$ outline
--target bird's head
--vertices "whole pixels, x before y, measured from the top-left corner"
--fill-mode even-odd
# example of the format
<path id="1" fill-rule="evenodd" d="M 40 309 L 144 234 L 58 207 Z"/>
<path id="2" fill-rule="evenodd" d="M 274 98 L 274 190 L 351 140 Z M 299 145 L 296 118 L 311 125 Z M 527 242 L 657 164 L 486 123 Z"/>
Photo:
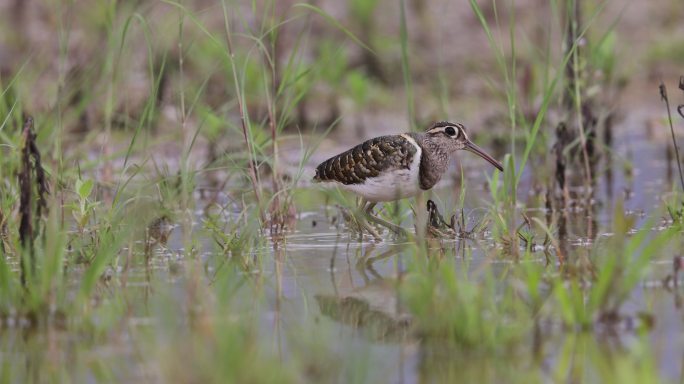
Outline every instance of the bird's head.
<path id="1" fill-rule="evenodd" d="M 478 146 L 471 141 L 468 136 L 464 125 L 459 123 L 443 122 L 438 122 L 433 124 L 427 129 L 426 133 L 429 140 L 436 145 L 446 150 L 447 152 L 452 153 L 458 150 L 466 150 L 475 154 L 481 157 L 498 169 L 503 172 L 503 167 L 501 163 L 488 154 Z"/>

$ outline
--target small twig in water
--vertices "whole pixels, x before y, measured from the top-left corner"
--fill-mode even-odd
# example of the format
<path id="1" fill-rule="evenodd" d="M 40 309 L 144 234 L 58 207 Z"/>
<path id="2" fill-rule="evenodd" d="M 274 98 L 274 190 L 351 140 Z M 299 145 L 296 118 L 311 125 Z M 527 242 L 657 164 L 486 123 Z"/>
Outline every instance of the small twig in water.
<path id="1" fill-rule="evenodd" d="M 673 259 L 673 271 L 672 275 L 668 275 L 665 280 L 665 284 L 669 283 L 671 280 L 673 285 L 676 289 L 678 286 L 678 278 L 679 274 L 682 269 L 682 266 L 684 266 L 684 257 L 680 256 L 674 256 Z"/>
<path id="2" fill-rule="evenodd" d="M 684 118 L 684 104 L 680 104 L 677 108 L 677 110 L 681 117 Z M 684 76 L 680 76 L 679 85 L 679 89 L 683 91 L 684 91 Z"/>
<path id="3" fill-rule="evenodd" d="M 665 103 L 667 108 L 668 120 L 670 126 L 672 137 L 676 158 L 682 189 L 684 192 L 684 175 L 682 171 L 681 163 L 681 159 L 677 143 L 673 126 L 670 108 L 669 101 L 666 88 L 662 80 L 659 87 L 661 98 Z M 680 89 L 684 88 L 684 84 L 682 84 L 682 78 L 680 78 Z M 678 112 L 682 115 L 681 109 L 683 106 L 678 106 Z"/>

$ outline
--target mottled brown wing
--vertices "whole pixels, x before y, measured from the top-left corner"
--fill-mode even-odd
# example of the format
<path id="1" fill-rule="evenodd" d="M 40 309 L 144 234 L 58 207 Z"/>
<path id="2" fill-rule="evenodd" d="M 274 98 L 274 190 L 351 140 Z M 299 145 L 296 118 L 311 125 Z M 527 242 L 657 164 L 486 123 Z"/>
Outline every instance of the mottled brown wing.
<path id="1" fill-rule="evenodd" d="M 368 178 L 377 177 L 380 173 L 402 168 L 408 169 L 417 151 L 416 147 L 401 135 L 375 137 L 349 150 L 329 159 L 317 166 L 314 181 L 336 181 L 346 185 L 363 183 Z"/>

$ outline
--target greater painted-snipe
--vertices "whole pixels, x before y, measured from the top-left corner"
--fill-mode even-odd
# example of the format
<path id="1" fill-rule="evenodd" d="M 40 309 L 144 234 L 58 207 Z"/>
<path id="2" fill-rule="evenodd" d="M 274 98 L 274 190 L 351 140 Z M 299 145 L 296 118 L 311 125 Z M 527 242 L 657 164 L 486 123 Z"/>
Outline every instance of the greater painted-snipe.
<path id="1" fill-rule="evenodd" d="M 361 206 L 369 219 L 390 229 L 397 233 L 403 233 L 402 228 L 371 215 L 372 210 L 378 202 L 392 201 L 416 195 L 424 190 L 429 190 L 437 184 L 447 169 L 451 155 L 458 150 L 466 150 L 476 154 L 501 171 L 503 166 L 469 139 L 465 128 L 461 123 L 438 122 L 431 125 L 425 132 L 383 136 L 371 139 L 325 161 L 317 166 L 314 181 L 334 184 L 342 188 L 354 192 L 362 198 Z"/>

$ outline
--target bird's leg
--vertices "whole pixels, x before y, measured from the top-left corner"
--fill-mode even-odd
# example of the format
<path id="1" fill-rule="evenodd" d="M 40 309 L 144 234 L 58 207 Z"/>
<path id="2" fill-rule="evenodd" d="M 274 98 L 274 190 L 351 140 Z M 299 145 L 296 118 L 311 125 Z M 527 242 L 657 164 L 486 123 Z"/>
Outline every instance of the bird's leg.
<path id="1" fill-rule="evenodd" d="M 365 212 L 368 219 L 375 224 L 385 227 L 399 236 L 406 236 L 407 233 L 406 230 L 401 227 L 380 218 L 374 215 L 372 211 L 377 203 L 373 202 L 368 202 L 365 208 Z"/>
<path id="2" fill-rule="evenodd" d="M 369 202 L 371 201 L 365 202 L 367 201 L 362 200 L 362 207 L 366 214 L 371 215 L 372 215 L 372 211 L 374 207 L 375 207 L 377 203 L 375 202 Z"/>
<path id="3" fill-rule="evenodd" d="M 359 199 L 358 209 L 357 213 L 361 212 L 352 216 L 354 216 L 354 224 L 362 235 L 364 230 L 371 234 L 376 240 L 382 239 L 376 228 L 369 224 L 366 218 L 367 214 L 367 204 L 369 203 L 362 199 Z M 374 206 L 374 203 L 370 203 L 371 204 Z"/>
<path id="4" fill-rule="evenodd" d="M 363 214 L 358 211 L 354 211 L 343 207 L 338 207 L 346 223 L 350 230 L 354 232 L 358 233 L 362 236 L 364 232 L 370 233 L 376 240 L 380 240 L 381 237 L 376 228 L 369 224 Z"/>

